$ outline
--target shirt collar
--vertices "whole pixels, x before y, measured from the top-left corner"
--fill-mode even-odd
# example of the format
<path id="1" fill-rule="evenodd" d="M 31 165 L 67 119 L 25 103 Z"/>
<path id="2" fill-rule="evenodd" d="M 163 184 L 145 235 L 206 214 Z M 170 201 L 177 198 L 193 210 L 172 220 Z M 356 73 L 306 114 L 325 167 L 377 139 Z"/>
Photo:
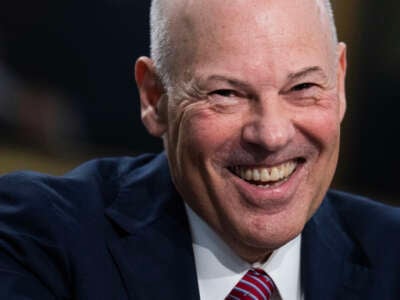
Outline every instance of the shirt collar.
<path id="1" fill-rule="evenodd" d="M 205 221 L 198 216 L 186 203 L 185 205 L 191 231 L 193 248 L 198 281 L 200 296 L 201 299 L 224 299 L 235 285 L 252 265 L 243 260 L 238 256 L 232 250 Z M 301 299 L 300 272 L 300 248 L 301 240 L 300 235 L 273 252 L 267 261 L 262 264 L 253 264 L 254 267 L 258 267 L 264 269 L 274 282 L 282 299 Z"/>

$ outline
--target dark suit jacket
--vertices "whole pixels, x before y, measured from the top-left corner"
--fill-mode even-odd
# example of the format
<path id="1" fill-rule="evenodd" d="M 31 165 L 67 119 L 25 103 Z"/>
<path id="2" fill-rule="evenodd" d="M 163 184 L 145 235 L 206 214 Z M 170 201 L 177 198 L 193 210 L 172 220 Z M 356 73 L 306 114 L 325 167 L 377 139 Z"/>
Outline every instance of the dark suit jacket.
<path id="1" fill-rule="evenodd" d="M 60 299 L 118 300 L 127 299 L 199 299 L 190 233 L 182 201 L 172 185 L 165 154 L 156 156 L 147 155 L 136 158 L 103 159 L 89 162 L 62 177 L 54 177 L 33 173 L 15 173 L 0 177 L 0 300 L 33 299 L 37 300 Z M 302 282 L 306 300 L 353 299 L 400 299 L 400 214 L 398 208 L 388 207 L 366 199 L 335 191 L 330 191 L 316 214 L 308 223 L 303 231 L 302 248 Z"/>

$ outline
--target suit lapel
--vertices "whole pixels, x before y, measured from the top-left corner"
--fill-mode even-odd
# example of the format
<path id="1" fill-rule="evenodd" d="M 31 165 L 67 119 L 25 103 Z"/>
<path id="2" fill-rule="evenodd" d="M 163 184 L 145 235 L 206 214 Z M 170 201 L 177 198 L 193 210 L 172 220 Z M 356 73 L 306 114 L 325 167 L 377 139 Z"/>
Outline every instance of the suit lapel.
<path id="1" fill-rule="evenodd" d="M 183 203 L 170 180 L 167 163 L 164 154 L 152 162 L 124 185 L 118 198 L 112 205 L 106 209 L 106 215 L 112 221 L 114 229 L 110 231 L 108 244 L 111 255 L 119 269 L 130 299 L 140 300 L 155 299 L 199 299 L 199 295 L 190 233 Z"/>
<path id="2" fill-rule="evenodd" d="M 327 198 L 326 198 L 318 211 L 308 223 L 303 231 L 302 240 L 301 268 L 303 289 L 306 300 L 331 299 L 352 300 L 361 299 L 368 296 L 368 286 L 372 286 L 373 282 L 373 272 L 370 268 L 369 262 L 362 249 L 349 238 L 341 228 L 339 218 Z"/>

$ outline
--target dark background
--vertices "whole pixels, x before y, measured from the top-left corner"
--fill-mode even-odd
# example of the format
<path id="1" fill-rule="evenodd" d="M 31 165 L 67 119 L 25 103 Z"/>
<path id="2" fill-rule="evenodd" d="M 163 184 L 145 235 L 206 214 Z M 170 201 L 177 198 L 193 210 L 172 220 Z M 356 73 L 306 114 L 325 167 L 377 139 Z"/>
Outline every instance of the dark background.
<path id="1" fill-rule="evenodd" d="M 59 174 L 87 159 L 100 156 L 119 155 L 133 155 L 144 152 L 157 152 L 162 149 L 160 140 L 148 136 L 140 122 L 138 94 L 134 83 L 133 72 L 135 59 L 141 55 L 148 55 L 148 9 L 151 1 L 117 0 L 56 1 L 44 0 L 31 1 L 25 0 L 1 1 L 0 10 L 0 173 L 21 169 L 30 169 Z M 399 192 L 396 187 L 400 162 L 397 150 L 397 140 L 400 128 L 398 120 L 400 53 L 400 5 L 398 1 L 337 0 L 333 1 L 339 38 L 347 43 L 349 66 L 347 83 L 348 111 L 343 126 L 343 144 L 341 158 L 334 186 L 396 204 L 400 204 Z"/>

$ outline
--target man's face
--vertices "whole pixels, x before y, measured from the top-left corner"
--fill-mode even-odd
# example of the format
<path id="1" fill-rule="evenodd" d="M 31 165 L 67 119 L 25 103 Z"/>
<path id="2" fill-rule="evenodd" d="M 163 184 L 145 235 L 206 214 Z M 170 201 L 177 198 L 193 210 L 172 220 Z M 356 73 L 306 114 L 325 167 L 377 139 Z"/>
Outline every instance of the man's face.
<path id="1" fill-rule="evenodd" d="M 186 202 L 207 222 L 212 226 L 239 255 L 250 261 L 262 259 L 268 252 L 279 247 L 299 234 L 307 221 L 319 206 L 330 183 L 337 163 L 341 122 L 345 108 L 344 90 L 345 57 L 343 44 L 333 49 L 325 18 L 314 1 L 307 0 L 259 1 L 236 1 L 195 1 L 183 10 L 187 33 L 178 33 L 184 36 L 190 36 L 189 44 L 182 41 L 185 63 L 177 62 L 179 73 L 169 95 L 166 140 L 166 146 L 174 183 Z"/>

